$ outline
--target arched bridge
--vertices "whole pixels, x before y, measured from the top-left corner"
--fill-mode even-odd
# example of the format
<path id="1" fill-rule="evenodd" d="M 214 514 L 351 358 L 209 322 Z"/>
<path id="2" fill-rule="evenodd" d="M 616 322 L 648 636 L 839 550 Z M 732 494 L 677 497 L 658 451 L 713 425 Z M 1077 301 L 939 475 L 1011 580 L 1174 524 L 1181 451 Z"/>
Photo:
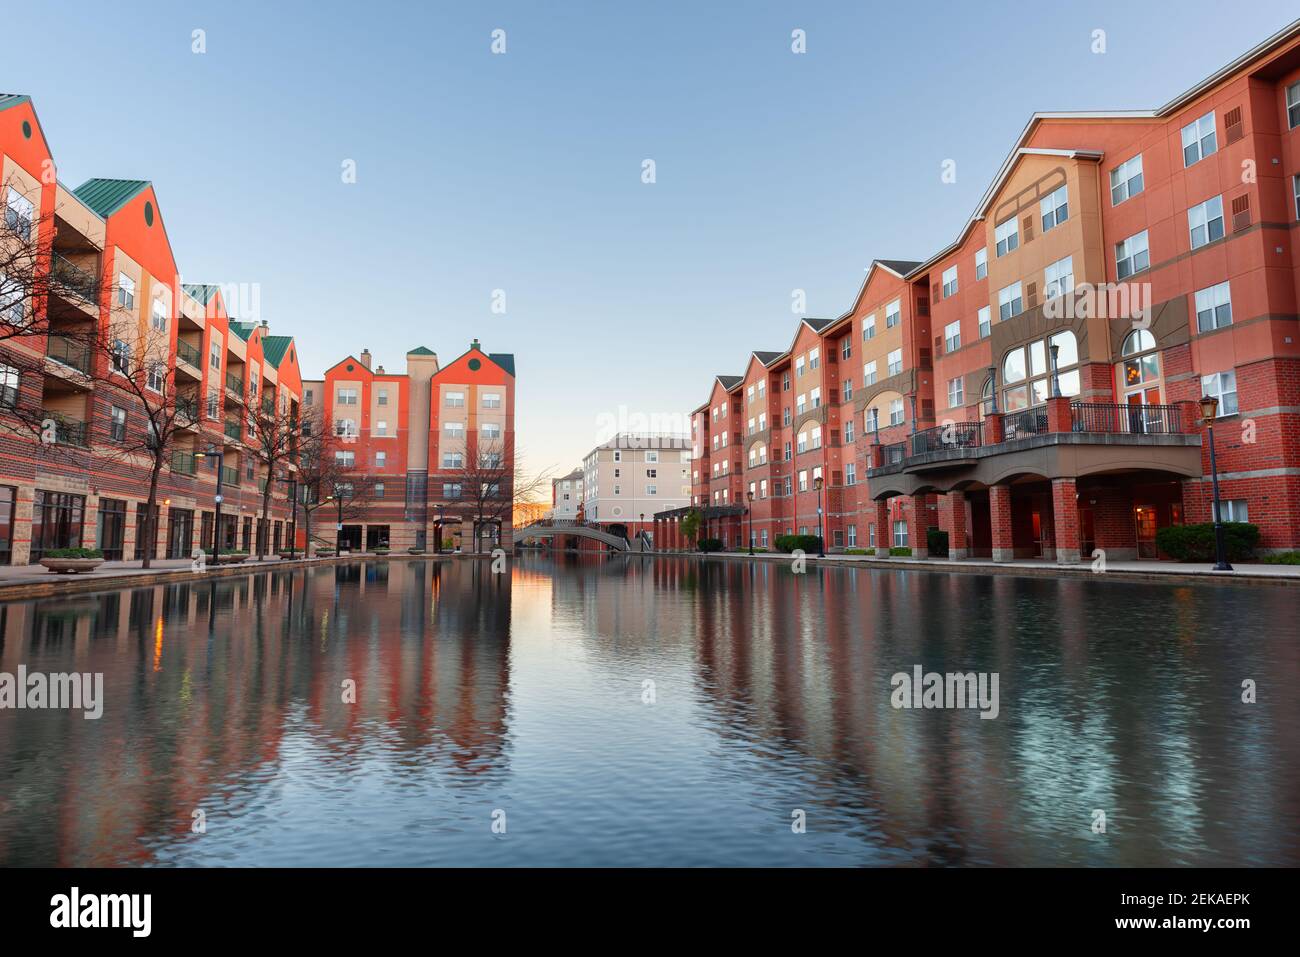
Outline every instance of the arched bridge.
<path id="1" fill-rule="evenodd" d="M 636 543 L 630 544 L 627 539 L 604 530 L 598 526 L 574 523 L 570 524 L 541 521 L 514 530 L 513 537 L 517 542 L 525 539 L 554 538 L 558 536 L 571 536 L 590 539 L 600 542 L 618 551 L 640 551 L 644 549 L 640 537 Z"/>

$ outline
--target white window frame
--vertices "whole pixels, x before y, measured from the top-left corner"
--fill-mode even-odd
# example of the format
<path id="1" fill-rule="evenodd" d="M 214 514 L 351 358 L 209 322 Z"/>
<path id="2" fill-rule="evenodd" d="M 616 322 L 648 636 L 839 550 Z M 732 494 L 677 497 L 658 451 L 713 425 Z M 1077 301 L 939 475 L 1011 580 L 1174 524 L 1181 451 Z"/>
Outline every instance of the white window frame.
<path id="1" fill-rule="evenodd" d="M 1018 225 L 1018 220 L 1015 215 L 995 226 L 995 251 L 998 258 L 1011 253 L 1017 249 L 1019 244 Z"/>
<path id="2" fill-rule="evenodd" d="M 1218 151 L 1215 111 L 1211 111 L 1181 129 L 1181 137 L 1184 167 L 1187 168 Z M 1195 157 L 1189 160 L 1190 151 L 1195 152 Z"/>
<path id="3" fill-rule="evenodd" d="M 998 294 L 999 308 L 999 321 L 1005 321 L 1023 312 L 1023 291 L 1021 281 L 1018 280 L 1000 289 Z"/>
<path id="4" fill-rule="evenodd" d="M 1150 257 L 1148 231 L 1144 230 L 1116 243 L 1115 250 L 1116 275 L 1121 282 L 1150 268 Z M 1127 273 L 1124 268 L 1125 263 L 1129 263 Z"/>
<path id="5" fill-rule="evenodd" d="M 891 376 L 896 375 L 902 372 L 903 364 L 903 350 L 899 348 L 888 353 L 887 358 L 887 375 Z"/>
<path id="6" fill-rule="evenodd" d="M 1040 218 L 1043 234 L 1067 221 L 1069 217 L 1068 194 L 1068 186 L 1063 184 L 1047 196 L 1040 200 Z"/>
<path id="7" fill-rule="evenodd" d="M 1222 195 L 1220 194 L 1189 208 L 1187 214 L 1190 248 L 1195 250 L 1223 238 L 1226 224 L 1224 219 Z M 1204 230 L 1203 235 L 1198 243 L 1197 239 L 1197 230 Z M 1214 235 L 1216 221 L 1218 225 L 1218 234 Z"/>
<path id="8" fill-rule="evenodd" d="M 1194 306 L 1198 333 L 1206 333 L 1232 324 L 1232 313 L 1230 281 L 1217 284 L 1194 292 Z M 1202 321 L 1203 312 L 1210 316 L 1208 323 Z"/>
<path id="9" fill-rule="evenodd" d="M 878 378 L 877 364 L 877 360 L 872 360 L 864 364 L 864 385 L 869 386 L 875 384 Z"/>
<path id="10" fill-rule="evenodd" d="M 942 272 L 942 298 L 947 299 L 958 292 L 958 268 L 955 264 Z"/>
<path id="11" fill-rule="evenodd" d="M 1112 207 L 1117 206 L 1144 191 L 1144 181 L 1142 159 L 1142 154 L 1140 153 L 1110 170 L 1111 197 Z"/>
<path id="12" fill-rule="evenodd" d="M 982 339 L 991 336 L 991 306 L 986 305 L 979 308 L 977 315 L 979 338 Z"/>
<path id="13" fill-rule="evenodd" d="M 944 350 L 946 354 L 957 351 L 961 346 L 961 325 L 960 320 L 956 320 L 946 325 L 944 331 Z"/>
<path id="14" fill-rule="evenodd" d="M 987 278 L 987 247 L 983 247 L 975 252 L 975 278 L 977 282 Z"/>
<path id="15" fill-rule="evenodd" d="M 1216 418 L 1220 418 L 1237 414 L 1238 410 L 1238 399 L 1237 386 L 1234 369 L 1201 376 L 1202 396 L 1213 396 L 1219 400 Z"/>
<path id="16" fill-rule="evenodd" d="M 964 388 L 962 376 L 948 380 L 948 394 L 949 408 L 958 408 L 964 406 Z"/>
<path id="17" fill-rule="evenodd" d="M 886 328 L 891 328 L 898 325 L 901 321 L 901 299 L 897 299 L 887 305 L 885 310 L 886 320 Z"/>
<path id="18" fill-rule="evenodd" d="M 876 334 L 876 317 L 874 313 L 869 315 L 863 320 L 862 334 L 863 342 L 874 338 Z"/>
<path id="19" fill-rule="evenodd" d="M 1074 287 L 1074 280 L 1072 266 L 1072 256 L 1067 256 L 1046 266 L 1044 273 L 1044 300 L 1056 298 L 1072 291 Z"/>

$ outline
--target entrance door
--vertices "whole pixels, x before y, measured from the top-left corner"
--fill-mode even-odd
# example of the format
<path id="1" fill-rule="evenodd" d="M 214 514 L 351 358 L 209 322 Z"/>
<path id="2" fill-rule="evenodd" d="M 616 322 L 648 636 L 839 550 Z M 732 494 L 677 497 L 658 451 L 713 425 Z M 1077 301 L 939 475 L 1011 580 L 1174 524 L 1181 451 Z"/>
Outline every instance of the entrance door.
<path id="1" fill-rule="evenodd" d="M 1080 540 L 1081 555 L 1086 558 L 1091 557 L 1096 547 L 1095 542 L 1095 532 L 1094 513 L 1091 505 L 1081 505 L 1079 508 Z"/>
<path id="2" fill-rule="evenodd" d="M 338 530 L 337 543 L 337 550 L 342 551 L 357 551 L 361 550 L 362 534 L 362 525 L 344 525 Z"/>
<path id="3" fill-rule="evenodd" d="M 1157 525 L 1157 515 L 1154 507 L 1150 505 L 1136 506 L 1134 511 L 1137 545 L 1137 558 L 1142 559 L 1155 559 L 1158 554 L 1155 540 Z"/>

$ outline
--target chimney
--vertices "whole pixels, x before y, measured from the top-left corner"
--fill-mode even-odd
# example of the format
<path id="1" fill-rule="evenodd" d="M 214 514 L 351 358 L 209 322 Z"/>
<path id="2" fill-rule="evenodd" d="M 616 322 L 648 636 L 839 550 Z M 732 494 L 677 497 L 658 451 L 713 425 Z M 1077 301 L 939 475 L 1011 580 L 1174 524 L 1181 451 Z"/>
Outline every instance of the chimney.
<path id="1" fill-rule="evenodd" d="M 371 368 L 372 356 L 368 348 L 363 348 L 360 354 L 359 358 L 361 362 L 368 370 Z"/>
<path id="2" fill-rule="evenodd" d="M 379 365 L 376 370 L 377 374 L 381 375 L 385 374 L 385 370 L 383 366 Z"/>
<path id="3" fill-rule="evenodd" d="M 470 349 L 474 351 L 481 351 L 481 347 L 479 339 L 477 337 L 472 340 L 470 345 Z"/>
<path id="4" fill-rule="evenodd" d="M 269 324 L 267 320 L 263 319 L 260 323 L 260 326 L 264 333 L 269 332 Z"/>

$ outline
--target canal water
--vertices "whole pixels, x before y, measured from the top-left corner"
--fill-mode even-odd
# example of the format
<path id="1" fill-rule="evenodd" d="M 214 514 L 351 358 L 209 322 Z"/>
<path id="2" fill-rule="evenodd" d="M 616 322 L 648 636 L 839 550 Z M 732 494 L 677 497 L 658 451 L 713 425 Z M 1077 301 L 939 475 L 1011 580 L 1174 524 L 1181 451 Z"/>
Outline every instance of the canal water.
<path id="1" fill-rule="evenodd" d="M 0 865 L 1294 865 L 1300 862 L 1300 632 L 1294 591 L 1278 587 L 1201 587 L 832 568 L 796 574 L 784 564 L 526 555 L 495 575 L 486 561 L 391 561 L 300 569 L 0 605 L 0 673 L 103 673 L 103 716 L 91 721 L 75 710 L 0 710 Z M 935 672 L 997 675 L 998 708 L 896 708 L 892 675 Z M 1242 702 L 1244 681 L 1255 682 L 1255 702 Z"/>

